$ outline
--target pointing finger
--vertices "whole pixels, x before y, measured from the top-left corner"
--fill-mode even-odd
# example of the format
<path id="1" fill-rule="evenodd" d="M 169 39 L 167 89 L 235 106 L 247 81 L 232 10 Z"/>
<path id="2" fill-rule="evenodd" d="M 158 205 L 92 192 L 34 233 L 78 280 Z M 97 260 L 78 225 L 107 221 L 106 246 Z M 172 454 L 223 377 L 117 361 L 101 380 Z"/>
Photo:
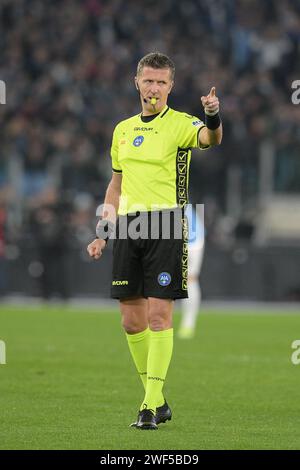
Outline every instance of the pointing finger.
<path id="1" fill-rule="evenodd" d="M 215 87 L 212 87 L 209 93 L 210 98 L 211 97 L 215 97 L 216 89 Z"/>

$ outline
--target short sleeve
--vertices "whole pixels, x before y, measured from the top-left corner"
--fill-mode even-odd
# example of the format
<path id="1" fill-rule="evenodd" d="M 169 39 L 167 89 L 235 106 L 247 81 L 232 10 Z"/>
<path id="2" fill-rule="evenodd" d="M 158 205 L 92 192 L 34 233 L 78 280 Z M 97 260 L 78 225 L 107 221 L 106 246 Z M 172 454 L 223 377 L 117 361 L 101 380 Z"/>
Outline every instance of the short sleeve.
<path id="1" fill-rule="evenodd" d="M 184 148 L 199 148 L 199 133 L 202 128 L 205 127 L 205 123 L 197 117 L 186 114 L 183 114 L 180 120 L 179 125 L 177 130 L 178 134 L 179 147 Z"/>
<path id="2" fill-rule="evenodd" d="M 115 129 L 114 129 L 112 142 L 111 149 L 112 169 L 113 171 L 117 173 L 121 173 L 122 169 L 120 165 L 118 160 L 119 148 L 119 132 L 118 127 L 117 125 Z"/>

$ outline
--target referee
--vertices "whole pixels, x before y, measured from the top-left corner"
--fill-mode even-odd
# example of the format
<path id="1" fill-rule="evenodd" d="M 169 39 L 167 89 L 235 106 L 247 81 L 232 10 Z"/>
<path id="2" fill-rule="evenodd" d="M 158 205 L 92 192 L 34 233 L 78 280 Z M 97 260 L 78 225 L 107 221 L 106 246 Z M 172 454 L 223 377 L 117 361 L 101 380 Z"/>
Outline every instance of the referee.
<path id="1" fill-rule="evenodd" d="M 144 398 L 139 409 L 137 421 L 130 426 L 140 429 L 158 429 L 158 425 L 171 419 L 172 412 L 163 394 L 163 388 L 172 354 L 173 342 L 172 314 L 175 299 L 187 298 L 187 229 L 184 208 L 188 201 L 188 174 L 192 148 L 206 149 L 211 146 L 220 144 L 222 139 L 222 126 L 219 115 L 219 102 L 213 86 L 207 96 L 202 96 L 201 100 L 205 113 L 205 122 L 194 116 L 171 109 L 166 102 L 174 84 L 175 65 L 166 55 L 156 52 L 145 56 L 138 62 L 135 85 L 139 93 L 142 108 L 141 113 L 119 123 L 114 130 L 111 150 L 112 164 L 112 178 L 107 188 L 103 212 L 96 229 L 97 238 L 86 248 L 93 259 L 99 259 L 110 237 L 114 234 L 111 298 L 119 299 L 123 327 L 125 331 L 130 351 L 145 391 Z M 180 212 L 181 236 L 171 226 Z M 154 215 L 158 215 L 158 236 L 152 236 Z M 169 236 L 164 236 L 164 220 L 169 220 L 170 227 Z"/>

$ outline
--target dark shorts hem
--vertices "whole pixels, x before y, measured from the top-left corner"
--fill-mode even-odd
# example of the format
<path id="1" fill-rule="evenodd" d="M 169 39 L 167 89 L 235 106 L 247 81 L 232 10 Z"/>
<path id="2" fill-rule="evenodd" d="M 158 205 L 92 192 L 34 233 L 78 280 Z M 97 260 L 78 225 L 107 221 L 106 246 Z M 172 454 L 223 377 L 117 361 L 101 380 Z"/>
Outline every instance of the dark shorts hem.
<path id="1" fill-rule="evenodd" d="M 137 297 L 144 297 L 144 294 L 141 292 L 136 292 L 138 291 L 132 292 L 126 292 L 122 291 L 124 292 L 111 292 L 110 297 L 110 298 L 119 300 L 128 298 Z"/>
<path id="2" fill-rule="evenodd" d="M 188 294 L 187 292 L 177 293 L 165 293 L 150 292 L 148 291 L 147 293 L 133 292 L 111 293 L 110 298 L 118 300 L 127 299 L 125 298 L 139 297 L 146 298 L 150 297 L 163 299 L 167 299 L 176 300 L 188 298 Z"/>
<path id="3" fill-rule="evenodd" d="M 172 300 L 188 298 L 188 292 L 172 293 L 173 292 L 166 293 L 150 292 L 148 291 L 144 294 L 146 298 L 151 297 L 165 299 L 172 299 Z"/>

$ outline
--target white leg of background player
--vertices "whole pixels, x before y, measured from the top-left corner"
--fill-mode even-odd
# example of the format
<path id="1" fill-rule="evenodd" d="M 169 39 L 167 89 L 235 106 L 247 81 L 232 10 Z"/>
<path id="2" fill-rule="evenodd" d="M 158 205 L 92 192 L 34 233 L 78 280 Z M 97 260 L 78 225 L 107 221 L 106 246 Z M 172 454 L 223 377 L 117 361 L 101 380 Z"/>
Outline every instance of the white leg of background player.
<path id="1" fill-rule="evenodd" d="M 204 249 L 204 245 L 193 246 L 193 244 L 189 244 L 188 271 L 188 288 L 189 298 L 182 300 L 182 313 L 181 324 L 178 333 L 179 338 L 186 339 L 193 337 L 195 331 L 198 312 L 199 312 L 201 300 L 201 291 L 199 281 L 199 275 L 202 263 Z"/>

